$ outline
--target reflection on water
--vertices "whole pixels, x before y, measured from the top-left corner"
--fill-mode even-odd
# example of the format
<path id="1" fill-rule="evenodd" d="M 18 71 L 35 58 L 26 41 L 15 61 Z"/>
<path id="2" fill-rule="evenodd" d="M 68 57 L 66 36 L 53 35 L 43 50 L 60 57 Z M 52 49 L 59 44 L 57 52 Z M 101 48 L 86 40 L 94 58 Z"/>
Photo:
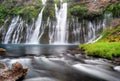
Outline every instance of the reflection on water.
<path id="1" fill-rule="evenodd" d="M 6 55 L 0 56 L 0 61 L 4 62 L 5 63 L 9 66 L 11 66 L 11 64 L 15 62 L 19 62 L 23 64 L 22 65 L 26 66 L 29 68 L 27 76 L 25 76 L 23 80 L 18 80 L 21 81 L 120 81 L 120 76 L 119 78 L 120 73 L 112 69 L 113 65 L 107 63 L 102 61 L 103 60 L 95 60 L 83 59 L 84 62 L 78 61 L 80 60 L 74 60 L 76 59 L 74 55 L 68 54 L 63 54 L 63 52 L 69 49 L 73 49 L 77 47 L 76 45 L 27 45 L 19 44 L 21 45 L 10 44 L 6 44 L 8 45 L 1 44 L 0 47 L 5 48 L 7 51 Z"/>
<path id="2" fill-rule="evenodd" d="M 27 44 L 29 45 L 19 44 L 6 44 L 8 45 L 4 44 L 1 44 L 0 47 L 7 49 L 7 54 L 5 55 L 10 56 L 19 56 L 34 55 L 49 55 L 53 54 L 51 55 L 55 54 L 59 54 L 63 52 L 68 49 L 72 48 L 76 48 L 78 46 L 76 45 L 31 45 Z"/>

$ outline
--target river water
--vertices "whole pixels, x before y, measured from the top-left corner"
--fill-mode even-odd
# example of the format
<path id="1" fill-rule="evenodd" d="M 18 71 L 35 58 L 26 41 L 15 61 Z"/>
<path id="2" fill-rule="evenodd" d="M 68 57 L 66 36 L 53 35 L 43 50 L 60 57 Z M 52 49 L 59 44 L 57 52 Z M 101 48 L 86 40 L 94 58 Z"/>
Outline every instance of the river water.
<path id="1" fill-rule="evenodd" d="M 21 44 L 0 44 L 0 47 L 5 48 L 7 51 L 5 55 L 1 55 L 0 57 L 0 61 L 3 62 L 9 66 L 14 63 L 17 62 L 23 63 L 21 64 L 25 66 L 29 67 L 28 74 L 22 79 L 18 81 L 120 81 L 120 76 L 119 78 L 120 73 L 120 69 L 119 67 L 109 63 L 103 59 L 98 58 L 96 59 L 91 59 L 84 55 L 82 55 L 79 53 L 72 54 L 69 52 L 69 48 L 70 49 L 73 49 L 79 47 L 76 45 L 50 45 L 44 44 L 39 45 Z M 67 53 L 64 51 L 68 51 Z M 113 68 L 117 68 L 117 70 L 115 69 Z"/>

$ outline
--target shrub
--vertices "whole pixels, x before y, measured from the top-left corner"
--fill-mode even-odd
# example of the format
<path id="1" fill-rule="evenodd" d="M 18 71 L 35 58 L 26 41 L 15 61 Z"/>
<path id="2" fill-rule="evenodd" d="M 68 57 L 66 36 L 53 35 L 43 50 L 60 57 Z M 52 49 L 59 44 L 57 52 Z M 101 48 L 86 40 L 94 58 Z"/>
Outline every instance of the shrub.
<path id="1" fill-rule="evenodd" d="M 80 16 L 78 17 L 82 16 L 85 16 L 87 11 L 87 7 L 76 5 L 78 6 L 75 6 L 70 9 L 70 13 L 75 16 Z"/>

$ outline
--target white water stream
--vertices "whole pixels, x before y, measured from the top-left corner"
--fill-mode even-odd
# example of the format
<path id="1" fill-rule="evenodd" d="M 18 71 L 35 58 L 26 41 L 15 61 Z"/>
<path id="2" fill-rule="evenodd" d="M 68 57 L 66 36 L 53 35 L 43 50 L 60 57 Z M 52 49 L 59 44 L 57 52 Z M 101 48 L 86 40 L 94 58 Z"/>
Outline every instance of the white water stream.
<path id="1" fill-rule="evenodd" d="M 42 20 L 42 16 L 44 8 L 44 6 L 41 11 L 35 24 L 35 28 L 36 27 L 30 40 L 30 44 L 39 44 L 39 42 L 40 36 L 39 38 L 40 32 L 42 34 L 40 31 Z M 41 31 L 44 32 L 44 31 L 45 30 Z"/>
<path id="2" fill-rule="evenodd" d="M 67 3 L 62 3 L 64 4 L 61 4 L 60 10 L 57 6 L 57 4 L 55 4 L 55 10 L 57 23 L 55 28 L 54 35 L 54 40 L 53 44 L 62 44 L 67 43 L 68 39 L 66 39 L 68 36 L 67 32 L 68 34 L 67 30 L 68 32 L 67 27 Z"/>
<path id="3" fill-rule="evenodd" d="M 39 41 L 44 32 L 45 28 L 44 30 L 45 26 L 43 29 L 41 25 L 42 23 L 42 19 L 43 13 L 45 6 L 44 6 L 38 16 L 38 18 L 35 24 L 35 29 L 29 43 L 32 44 L 39 44 Z M 42 4 L 45 5 L 47 0 L 42 0 Z"/>
<path id="4" fill-rule="evenodd" d="M 5 36 L 4 40 L 4 44 L 10 43 L 9 42 L 11 39 L 12 34 L 15 29 L 17 26 L 17 24 L 19 20 L 19 16 L 14 18 L 12 19 L 14 20 L 12 20 L 8 30 Z"/>

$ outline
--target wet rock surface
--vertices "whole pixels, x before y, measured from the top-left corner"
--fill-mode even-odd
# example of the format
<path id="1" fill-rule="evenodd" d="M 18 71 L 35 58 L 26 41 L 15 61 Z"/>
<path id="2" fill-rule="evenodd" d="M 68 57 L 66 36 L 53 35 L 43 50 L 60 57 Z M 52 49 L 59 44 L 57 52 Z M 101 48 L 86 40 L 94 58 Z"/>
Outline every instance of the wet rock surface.
<path id="1" fill-rule="evenodd" d="M 111 60 L 109 61 L 112 63 L 116 65 L 120 65 L 120 57 L 116 57 Z"/>

